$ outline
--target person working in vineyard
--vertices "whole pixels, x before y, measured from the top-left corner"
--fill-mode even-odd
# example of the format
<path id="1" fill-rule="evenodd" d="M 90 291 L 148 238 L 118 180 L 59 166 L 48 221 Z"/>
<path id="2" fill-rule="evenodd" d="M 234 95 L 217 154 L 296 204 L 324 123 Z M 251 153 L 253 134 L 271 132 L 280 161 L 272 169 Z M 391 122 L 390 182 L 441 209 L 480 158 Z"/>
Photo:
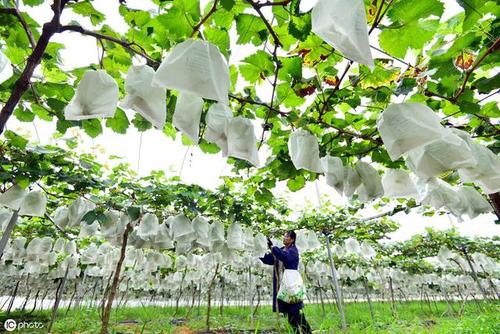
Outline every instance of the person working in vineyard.
<path id="1" fill-rule="evenodd" d="M 308 334 L 312 333 L 311 328 L 301 310 L 304 306 L 303 302 L 304 292 L 302 280 L 298 271 L 299 259 L 299 252 L 295 245 L 296 235 L 294 231 L 289 231 L 285 233 L 283 240 L 284 247 L 273 246 L 272 242 L 268 237 L 268 246 L 271 251 L 259 259 L 265 264 L 274 266 L 273 285 L 273 312 L 277 312 L 287 314 L 289 324 L 295 333 L 299 333 Z"/>

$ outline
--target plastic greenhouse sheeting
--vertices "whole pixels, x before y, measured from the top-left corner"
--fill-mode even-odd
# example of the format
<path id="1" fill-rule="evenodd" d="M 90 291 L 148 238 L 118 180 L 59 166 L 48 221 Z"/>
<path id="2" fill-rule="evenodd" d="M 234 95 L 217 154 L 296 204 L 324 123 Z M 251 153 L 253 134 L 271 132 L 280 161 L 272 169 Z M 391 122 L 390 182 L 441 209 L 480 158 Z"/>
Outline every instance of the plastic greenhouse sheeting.
<path id="1" fill-rule="evenodd" d="M 132 109 L 137 112 L 148 121 L 152 123 L 154 127 L 161 130 L 164 127 L 166 119 L 166 90 L 151 84 L 155 73 L 154 69 L 146 65 L 141 65 L 139 66 L 133 66 L 129 68 L 125 82 L 125 90 L 127 94 L 121 104 L 123 108 Z"/>
<path id="2" fill-rule="evenodd" d="M 228 95 L 230 84 L 229 68 L 225 59 L 217 46 L 209 42 L 201 40 L 189 39 L 176 45 L 163 61 L 155 74 L 154 81 L 158 86 L 198 95 L 204 98 L 213 100 L 228 104 Z"/>
<path id="3" fill-rule="evenodd" d="M 319 155 L 319 146 L 317 138 L 315 136 L 304 130 L 299 130 L 293 132 L 289 137 L 288 146 L 290 157 L 296 169 L 303 169 L 321 174 L 323 171 Z"/>
<path id="4" fill-rule="evenodd" d="M 109 118 L 114 116 L 118 102 L 119 89 L 117 84 L 113 78 L 103 70 L 90 70 L 85 72 L 81 80 L 78 85 L 75 95 L 65 109 L 64 114 L 66 120 L 83 120 L 97 118 Z"/>
<path id="5" fill-rule="evenodd" d="M 254 127 L 251 120 L 239 116 L 231 119 L 227 124 L 225 133 L 227 138 L 228 146 L 228 151 L 226 155 L 248 161 L 253 165 L 259 167 L 259 160 L 257 148 L 257 140 L 255 136 Z"/>
<path id="6" fill-rule="evenodd" d="M 463 168 L 474 167 L 476 163 L 468 146 L 464 140 L 454 134 L 451 130 L 447 130 L 446 135 L 422 147 L 417 148 L 409 152 L 406 161 L 407 166 L 419 177 L 425 179 L 429 179 L 449 170 L 453 170 Z"/>
<path id="7" fill-rule="evenodd" d="M 319 0 L 314 7 L 312 11 L 312 31 L 341 53 L 346 57 L 354 61 L 368 66 L 373 69 L 374 64 L 370 49 L 365 8 L 363 0 Z"/>
<path id="8" fill-rule="evenodd" d="M 418 192 L 415 184 L 411 178 L 409 173 L 401 169 L 393 169 L 387 168 L 382 179 L 382 183 L 384 190 L 384 194 L 386 197 L 399 198 L 413 197 L 414 198 L 417 196 Z"/>
<path id="9" fill-rule="evenodd" d="M 441 138 L 445 133 L 445 129 L 440 123 L 441 120 L 432 109 L 421 103 L 402 103 L 398 104 L 391 104 L 384 110 L 377 121 L 377 127 L 386 149 L 393 162 L 409 151 L 427 144 L 434 140 Z"/>
<path id="10" fill-rule="evenodd" d="M 10 61 L 0 50 L 0 84 L 1 84 L 7 80 L 12 77 L 13 73 L 12 66 Z"/>
<path id="11" fill-rule="evenodd" d="M 191 141 L 196 144 L 199 140 L 199 126 L 201 118 L 203 106 L 203 99 L 199 96 L 188 93 L 180 93 L 177 100 L 173 117 L 173 125 L 181 131 L 185 135 L 190 138 Z"/>
<path id="12" fill-rule="evenodd" d="M 228 150 L 228 145 L 225 130 L 229 121 L 233 118 L 232 110 L 226 105 L 222 103 L 217 103 L 210 106 L 207 112 L 205 120 L 206 122 L 206 127 L 204 136 L 205 140 L 216 144 L 222 151 L 223 156 L 227 156 Z"/>

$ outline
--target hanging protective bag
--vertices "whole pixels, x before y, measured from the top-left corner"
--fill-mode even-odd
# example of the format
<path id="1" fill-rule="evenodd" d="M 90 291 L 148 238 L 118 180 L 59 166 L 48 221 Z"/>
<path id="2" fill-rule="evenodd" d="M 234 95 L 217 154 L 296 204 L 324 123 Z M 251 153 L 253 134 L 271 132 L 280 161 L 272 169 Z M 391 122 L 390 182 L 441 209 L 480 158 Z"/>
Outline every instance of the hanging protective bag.
<path id="1" fill-rule="evenodd" d="M 196 233 L 196 242 L 201 246 L 210 248 L 212 244 L 211 244 L 209 236 L 210 229 L 210 225 L 206 218 L 202 216 L 197 216 L 192 222 L 193 227 Z"/>
<path id="2" fill-rule="evenodd" d="M 228 95 L 230 84 L 229 67 L 224 57 L 220 52 L 218 47 L 207 41 L 189 39 L 176 45 L 163 61 L 155 74 L 154 81 L 158 86 L 198 95 L 204 98 L 217 101 L 228 104 Z"/>
<path id="3" fill-rule="evenodd" d="M 233 117 L 231 109 L 226 105 L 222 103 L 217 103 L 210 106 L 205 119 L 206 127 L 204 136 L 205 140 L 216 144 L 222 151 L 223 156 L 227 156 L 228 147 L 227 138 L 225 132 L 228 123 Z"/>
<path id="4" fill-rule="evenodd" d="M 239 223 L 232 223 L 228 229 L 227 240 L 227 246 L 229 249 L 233 249 L 242 250 L 243 248 L 243 231 Z"/>
<path id="5" fill-rule="evenodd" d="M 151 84 L 155 73 L 153 68 L 146 65 L 142 65 L 140 66 L 134 66 L 130 67 L 125 80 L 125 90 L 127 94 L 121 104 L 122 107 L 132 109 L 137 112 L 148 121 L 152 123 L 157 129 L 163 129 L 166 119 L 166 108 L 165 104 L 166 96 L 166 90 Z"/>
<path id="6" fill-rule="evenodd" d="M 119 89 L 115 80 L 103 70 L 90 70 L 85 72 L 81 80 L 78 85 L 75 95 L 65 109 L 64 114 L 66 120 L 81 120 L 99 118 L 110 118 L 114 116 L 118 102 Z"/>
<path id="7" fill-rule="evenodd" d="M 159 228 L 159 222 L 157 216 L 153 214 L 147 213 L 142 217 L 141 222 L 138 227 L 137 230 L 137 235 L 143 239 L 144 239 L 155 236 L 158 232 Z"/>
<path id="8" fill-rule="evenodd" d="M 90 211 L 95 209 L 95 204 L 79 196 L 68 208 L 68 227 L 76 227 L 81 221 L 85 214 Z"/>
<path id="9" fill-rule="evenodd" d="M 345 174 L 344 176 L 345 170 L 342 160 L 339 158 L 328 155 L 322 158 L 321 159 L 322 168 L 326 178 L 326 182 L 329 186 L 333 187 L 338 190 L 343 189 L 343 185 Z M 342 190 L 339 191 L 341 194 Z"/>
<path id="10" fill-rule="evenodd" d="M 173 236 L 176 241 L 180 238 L 191 234 L 195 233 L 195 231 L 190 220 L 183 214 L 178 214 L 180 215 L 175 216 L 173 221 L 172 222 L 172 228 Z"/>
<path id="11" fill-rule="evenodd" d="M 390 157 L 393 161 L 397 160 L 402 155 L 416 148 L 421 147 L 445 135 L 445 129 L 440 123 L 440 119 L 434 111 L 425 105 L 420 103 L 401 103 L 399 104 L 391 104 L 384 110 L 377 121 L 377 127 L 385 147 Z"/>
<path id="12" fill-rule="evenodd" d="M 10 61 L 0 50 L 0 84 L 1 84 L 10 78 L 13 74 L 12 66 Z"/>
<path id="13" fill-rule="evenodd" d="M 370 165 L 364 162 L 360 161 L 356 164 L 355 170 L 360 177 L 362 184 L 362 190 L 357 190 L 362 200 L 372 200 L 381 197 L 384 193 L 382 184 L 380 176 L 376 169 Z"/>
<path id="14" fill-rule="evenodd" d="M 344 195 L 347 197 L 351 197 L 359 186 L 361 185 L 361 179 L 359 175 L 354 168 L 353 168 L 349 166 L 345 166 L 345 176 L 344 189 Z"/>
<path id="15" fill-rule="evenodd" d="M 299 130 L 292 133 L 289 138 L 288 144 L 289 154 L 294 165 L 297 170 L 302 169 L 318 173 L 322 173 L 323 171 L 319 155 L 319 146 L 317 138 L 315 136 L 304 130 Z"/>
<path id="16" fill-rule="evenodd" d="M 29 192 L 16 184 L 14 184 L 7 190 L 5 192 L 0 194 L 0 205 L 7 207 L 13 210 L 19 210 L 24 200 L 28 193 Z"/>
<path id="17" fill-rule="evenodd" d="M 312 31 L 330 45 L 340 52 L 347 58 L 351 60 L 368 66 L 373 69 L 374 64 L 370 49 L 365 8 L 363 0 L 319 0 L 314 7 L 312 11 Z"/>
<path id="18" fill-rule="evenodd" d="M 471 151 L 475 164 L 474 166 L 466 168 L 462 168 L 458 170 L 460 176 L 463 182 L 474 182 L 482 188 L 485 193 L 492 194 L 500 191 L 500 157 L 494 153 L 488 148 L 474 141 L 468 133 L 455 129 L 451 129 L 454 133 L 465 141 Z"/>
<path id="19" fill-rule="evenodd" d="M 296 304 L 305 300 L 306 294 L 305 286 L 303 282 L 302 278 L 298 270 L 285 269 L 282 278 L 279 290 L 276 298 L 289 304 Z"/>
<path id="20" fill-rule="evenodd" d="M 228 151 L 227 155 L 233 157 L 240 159 L 245 160 L 258 167 L 259 165 L 259 160 L 257 148 L 257 140 L 255 136 L 254 127 L 250 119 L 239 116 L 234 118 L 233 118 L 227 123 L 225 132 L 226 134 L 228 145 Z"/>
<path id="21" fill-rule="evenodd" d="M 423 179 L 428 179 L 437 176 L 442 173 L 451 170 L 462 168 L 474 167 L 476 163 L 466 142 L 449 130 L 446 130 L 446 135 L 422 147 L 417 148 L 409 152 L 406 161 L 407 166 L 419 177 Z"/>
<path id="22" fill-rule="evenodd" d="M 46 211 L 47 199 L 45 194 L 40 191 L 32 191 L 27 194 L 22 203 L 19 213 L 21 215 L 27 216 L 42 217 L 44 216 Z"/>
<path id="23" fill-rule="evenodd" d="M 493 211 L 492 206 L 488 202 L 475 188 L 468 186 L 461 186 L 458 191 L 464 199 L 464 201 L 468 204 L 466 213 L 470 219 L 473 219 L 479 215 L 484 213 L 488 213 Z"/>
<path id="24" fill-rule="evenodd" d="M 386 170 L 382 179 L 382 183 L 384 190 L 384 196 L 394 198 L 402 198 L 411 197 L 415 198 L 417 195 L 417 190 L 415 184 L 410 177 L 410 174 L 403 170 L 399 169 L 386 169 Z"/>
<path id="25" fill-rule="evenodd" d="M 196 144 L 199 140 L 199 127 L 203 106 L 203 99 L 199 96 L 188 93 L 181 93 L 179 95 L 177 100 L 173 117 L 173 125 L 185 135 L 190 138 L 191 141 Z"/>

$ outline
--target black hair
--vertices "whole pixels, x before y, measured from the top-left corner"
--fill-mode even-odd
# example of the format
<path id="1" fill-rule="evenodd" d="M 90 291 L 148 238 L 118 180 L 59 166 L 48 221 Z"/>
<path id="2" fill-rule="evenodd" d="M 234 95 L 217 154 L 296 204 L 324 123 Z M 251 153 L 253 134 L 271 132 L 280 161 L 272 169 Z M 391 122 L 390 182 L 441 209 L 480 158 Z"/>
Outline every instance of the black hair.
<path id="1" fill-rule="evenodd" d="M 289 237 L 293 239 L 293 240 L 294 245 L 296 241 L 296 233 L 292 230 L 287 231 L 286 233 Z"/>

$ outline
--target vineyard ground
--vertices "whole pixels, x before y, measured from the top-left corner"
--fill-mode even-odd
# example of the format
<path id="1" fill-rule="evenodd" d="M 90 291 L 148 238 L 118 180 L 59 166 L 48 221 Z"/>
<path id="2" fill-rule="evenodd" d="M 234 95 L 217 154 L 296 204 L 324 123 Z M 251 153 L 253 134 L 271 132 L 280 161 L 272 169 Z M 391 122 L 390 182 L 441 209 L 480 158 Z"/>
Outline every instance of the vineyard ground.
<path id="1" fill-rule="evenodd" d="M 458 334 L 469 333 L 493 334 L 500 333 L 500 303 L 469 302 L 464 305 L 462 314 L 458 314 L 462 306 L 461 303 L 452 303 L 451 308 L 444 302 L 426 303 L 414 302 L 396 302 L 394 316 L 389 302 L 374 302 L 375 324 L 371 320 L 368 303 L 349 303 L 345 305 L 348 327 L 347 333 L 454 333 Z M 147 307 L 124 307 L 113 310 L 112 317 L 112 333 L 152 333 L 197 334 L 206 333 L 206 307 L 190 309 L 182 306 L 175 315 L 175 308 L 145 306 Z M 211 324 L 214 333 L 288 333 L 286 318 L 281 318 L 280 322 L 272 312 L 269 305 L 260 307 L 253 321 L 249 318 L 250 312 L 249 307 L 232 307 L 225 307 L 222 316 L 218 307 L 212 309 Z M 95 308 L 84 308 L 79 310 L 70 310 L 60 309 L 52 333 L 77 334 L 98 333 L 100 328 L 99 310 Z M 341 333 L 340 319 L 333 304 L 326 304 L 324 313 L 321 304 L 308 304 L 305 309 L 306 316 L 316 333 Z M 49 324 L 51 313 L 47 310 L 34 312 L 30 314 L 15 312 L 7 316 L 2 312 L 0 320 L 13 319 L 20 322 Z M 18 331 L 25 333 L 46 333 L 46 329 Z"/>

